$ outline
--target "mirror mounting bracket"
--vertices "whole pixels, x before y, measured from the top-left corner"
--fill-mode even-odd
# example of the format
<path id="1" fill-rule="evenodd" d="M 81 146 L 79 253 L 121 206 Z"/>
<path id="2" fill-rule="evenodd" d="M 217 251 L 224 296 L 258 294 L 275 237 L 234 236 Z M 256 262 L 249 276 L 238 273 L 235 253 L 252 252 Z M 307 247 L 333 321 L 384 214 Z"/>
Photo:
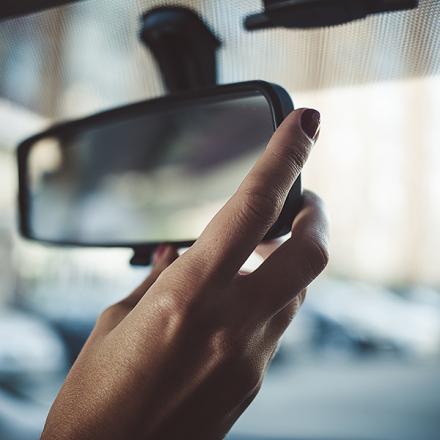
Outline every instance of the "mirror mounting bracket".
<path id="1" fill-rule="evenodd" d="M 196 13 L 190 9 L 178 6 L 153 8 L 142 15 L 142 25 L 140 33 L 140 39 L 151 52 L 159 68 L 165 87 L 169 93 L 181 92 L 203 87 L 213 86 L 217 84 L 217 73 L 216 50 L 222 45 L 220 41 Z"/>

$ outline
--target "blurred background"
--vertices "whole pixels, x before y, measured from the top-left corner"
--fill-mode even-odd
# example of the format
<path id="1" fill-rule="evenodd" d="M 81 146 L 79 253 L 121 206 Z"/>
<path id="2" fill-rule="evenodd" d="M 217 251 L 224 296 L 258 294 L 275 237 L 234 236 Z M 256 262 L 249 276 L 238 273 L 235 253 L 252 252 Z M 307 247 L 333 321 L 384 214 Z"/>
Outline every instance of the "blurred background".
<path id="1" fill-rule="evenodd" d="M 182 4 L 198 11 L 224 43 L 219 53 L 220 83 L 257 79 L 278 83 L 289 91 L 296 106 L 316 107 L 322 113 L 321 137 L 304 171 L 304 185 L 320 194 L 326 201 L 332 222 L 331 262 L 324 276 L 312 285 L 305 305 L 286 335 L 259 396 L 235 426 L 230 438 L 357 439 L 440 439 L 440 161 L 440 30 L 440 1 L 422 0 L 417 10 L 370 17 L 365 20 L 336 27 L 314 30 L 274 29 L 247 33 L 242 26 L 243 16 L 261 9 L 260 1 L 149 1 L 89 0 L 0 23 L 0 439 L 38 439 L 47 411 L 66 373 L 102 309 L 126 295 L 149 271 L 129 267 L 130 250 L 77 249 L 46 247 L 19 239 L 16 226 L 16 197 L 17 189 L 15 147 L 20 140 L 57 121 L 164 94 L 153 58 L 138 41 L 139 16 L 154 5 Z"/>

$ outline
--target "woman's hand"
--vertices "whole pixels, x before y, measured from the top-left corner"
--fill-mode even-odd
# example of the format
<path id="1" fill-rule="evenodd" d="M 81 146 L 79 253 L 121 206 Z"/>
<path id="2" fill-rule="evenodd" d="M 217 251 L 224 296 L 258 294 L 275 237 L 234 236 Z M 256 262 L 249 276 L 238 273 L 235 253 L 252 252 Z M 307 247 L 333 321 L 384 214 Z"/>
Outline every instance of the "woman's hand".
<path id="1" fill-rule="evenodd" d="M 278 216 L 291 186 L 300 173 L 319 129 L 319 114 L 311 110 L 299 110 L 292 113 L 275 133 L 266 150 L 230 200 L 214 218 L 194 245 L 178 259 L 174 248 L 162 246 L 156 256 L 152 273 L 130 296 L 104 311 L 68 376 L 49 414 L 42 439 L 221 439 L 257 394 L 265 372 L 279 340 L 304 298 L 306 288 L 327 264 L 327 222 L 320 200 L 311 193 L 304 194 L 304 207 L 293 223 L 291 237 L 268 256 L 261 266 L 251 274 L 239 274 L 241 266 L 258 245 Z"/>

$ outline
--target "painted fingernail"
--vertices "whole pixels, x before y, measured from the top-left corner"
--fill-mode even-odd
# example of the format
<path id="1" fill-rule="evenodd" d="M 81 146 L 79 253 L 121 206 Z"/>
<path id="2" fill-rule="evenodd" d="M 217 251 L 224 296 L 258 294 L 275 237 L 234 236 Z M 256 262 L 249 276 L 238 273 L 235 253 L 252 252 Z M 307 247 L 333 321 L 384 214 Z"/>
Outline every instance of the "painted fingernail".
<path id="1" fill-rule="evenodd" d="M 160 244 L 156 249 L 153 255 L 153 260 L 152 258 L 153 265 L 156 265 L 165 252 L 166 252 L 167 246 L 163 244 Z"/>
<path id="2" fill-rule="evenodd" d="M 302 113 L 301 118 L 301 127 L 305 134 L 312 140 L 316 140 L 320 127 L 320 122 L 321 118 L 319 112 L 313 109 L 307 109 Z"/>

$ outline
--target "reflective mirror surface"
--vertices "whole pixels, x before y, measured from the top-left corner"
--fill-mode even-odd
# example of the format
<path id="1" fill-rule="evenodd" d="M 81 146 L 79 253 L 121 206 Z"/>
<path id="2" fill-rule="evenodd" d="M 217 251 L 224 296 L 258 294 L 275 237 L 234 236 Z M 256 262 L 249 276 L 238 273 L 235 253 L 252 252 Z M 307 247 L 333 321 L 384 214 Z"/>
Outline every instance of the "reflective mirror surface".
<path id="1" fill-rule="evenodd" d="M 83 244 L 124 244 L 169 241 L 188 241 L 197 238 L 213 216 L 236 189 L 265 146 L 274 130 L 273 116 L 270 104 L 262 94 L 252 93 L 183 102 L 157 110 L 127 115 L 114 120 L 90 124 L 63 131 L 55 136 L 40 138 L 31 148 L 27 162 L 29 191 L 30 232 L 33 237 L 42 240 Z"/>

